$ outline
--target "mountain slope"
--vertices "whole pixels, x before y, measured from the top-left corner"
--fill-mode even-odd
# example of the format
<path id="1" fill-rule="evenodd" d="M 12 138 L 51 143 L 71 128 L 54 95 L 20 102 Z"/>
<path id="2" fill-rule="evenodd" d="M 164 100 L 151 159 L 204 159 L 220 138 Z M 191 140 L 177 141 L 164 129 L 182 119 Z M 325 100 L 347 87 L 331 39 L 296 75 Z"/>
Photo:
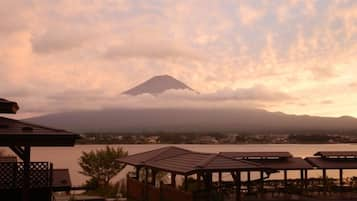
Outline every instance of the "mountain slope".
<path id="1" fill-rule="evenodd" d="M 252 132 L 259 131 L 280 131 L 333 130 L 357 130 L 357 119 L 350 117 L 333 118 L 321 117 L 288 115 L 281 113 L 274 113 L 256 109 L 116 109 L 112 110 L 90 111 L 82 111 L 65 113 L 48 115 L 29 119 L 27 121 L 44 125 L 83 132 L 95 132 L 99 131 L 108 132 L 133 132 L 156 131 L 191 132 L 210 132 L 221 131 L 225 132 L 242 131 Z"/>
<path id="2" fill-rule="evenodd" d="M 124 92 L 123 93 L 123 94 L 136 96 L 137 95 L 145 94 L 149 94 L 156 95 L 165 92 L 165 91 L 174 89 L 175 90 L 183 90 L 185 89 L 193 91 L 194 90 L 182 82 L 168 75 L 159 75 L 161 76 L 156 76 L 142 83 L 135 87 Z"/>

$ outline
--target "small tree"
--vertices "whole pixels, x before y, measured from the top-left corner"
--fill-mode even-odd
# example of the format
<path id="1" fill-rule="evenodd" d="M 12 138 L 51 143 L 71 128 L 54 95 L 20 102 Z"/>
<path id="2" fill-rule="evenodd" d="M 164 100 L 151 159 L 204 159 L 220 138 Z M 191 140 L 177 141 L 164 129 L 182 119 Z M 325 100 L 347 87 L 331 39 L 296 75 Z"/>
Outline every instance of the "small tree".
<path id="1" fill-rule="evenodd" d="M 86 152 L 82 152 L 82 156 L 80 157 L 79 164 L 82 169 L 81 174 L 91 177 L 87 184 L 91 184 L 96 186 L 98 185 L 107 186 L 112 178 L 116 175 L 123 169 L 124 169 L 125 165 L 117 161 L 118 158 L 123 157 L 129 154 L 125 151 L 124 151 L 122 147 L 115 148 L 107 146 L 107 148 L 94 151 Z"/>

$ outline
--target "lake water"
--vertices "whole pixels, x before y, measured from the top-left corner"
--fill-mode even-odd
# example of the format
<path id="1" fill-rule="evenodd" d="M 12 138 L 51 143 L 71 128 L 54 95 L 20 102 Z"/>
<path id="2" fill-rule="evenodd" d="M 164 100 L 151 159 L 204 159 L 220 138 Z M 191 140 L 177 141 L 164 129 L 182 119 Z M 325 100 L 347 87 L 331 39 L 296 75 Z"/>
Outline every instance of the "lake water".
<path id="1" fill-rule="evenodd" d="M 291 153 L 295 156 L 302 157 L 311 156 L 318 151 L 357 151 L 357 144 L 258 144 L 238 145 L 234 144 L 230 145 L 201 145 L 185 144 L 183 145 L 172 145 L 195 151 L 215 153 L 226 151 L 258 151 L 262 152 L 267 151 L 287 151 Z M 83 151 L 87 152 L 91 150 L 104 148 L 107 145 L 78 145 L 74 147 L 40 147 L 32 149 L 32 161 L 51 161 L 54 165 L 55 168 L 69 168 L 73 185 L 79 185 L 84 183 L 87 178 L 79 173 L 80 169 L 78 161 Z M 131 154 L 147 151 L 171 145 L 154 144 L 156 145 L 149 144 L 151 145 L 109 145 L 112 146 L 121 146 Z M 357 176 L 357 171 L 351 171 L 349 170 L 344 172 L 346 177 Z M 113 181 L 123 178 L 130 167 L 129 167 L 117 176 Z M 321 171 L 314 170 L 314 171 L 309 172 L 309 176 L 321 176 Z M 290 172 L 288 176 L 292 178 L 300 176 L 299 172 Z M 337 171 L 328 171 L 328 176 L 336 176 L 338 175 Z M 280 173 L 272 177 L 281 177 Z"/>

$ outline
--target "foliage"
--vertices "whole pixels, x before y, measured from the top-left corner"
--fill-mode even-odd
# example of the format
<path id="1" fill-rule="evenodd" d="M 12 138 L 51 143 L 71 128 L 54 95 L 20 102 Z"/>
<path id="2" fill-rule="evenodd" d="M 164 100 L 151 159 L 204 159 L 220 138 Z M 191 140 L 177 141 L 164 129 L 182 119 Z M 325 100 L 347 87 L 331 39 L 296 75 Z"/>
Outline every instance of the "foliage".
<path id="1" fill-rule="evenodd" d="M 87 185 L 92 188 L 107 187 L 111 179 L 121 171 L 126 166 L 123 164 L 118 162 L 117 159 L 128 155 L 127 151 L 124 151 L 122 147 L 115 148 L 107 146 L 106 148 L 94 151 L 87 152 L 83 152 L 81 158 L 80 156 L 79 164 L 82 169 L 80 173 L 91 178 L 87 181 Z"/>

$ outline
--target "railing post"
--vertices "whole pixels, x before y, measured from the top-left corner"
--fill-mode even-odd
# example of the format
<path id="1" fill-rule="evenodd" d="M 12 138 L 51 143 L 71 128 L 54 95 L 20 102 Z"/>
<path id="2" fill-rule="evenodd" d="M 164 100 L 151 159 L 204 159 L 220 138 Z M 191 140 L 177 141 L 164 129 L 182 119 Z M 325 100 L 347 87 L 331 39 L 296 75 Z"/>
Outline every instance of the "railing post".
<path id="1" fill-rule="evenodd" d="M 23 190 L 23 201 L 30 201 L 30 166 L 30 157 L 31 147 L 28 145 L 26 145 L 24 149 L 24 167 Z"/>
<path id="2" fill-rule="evenodd" d="M 49 180 L 48 184 L 49 186 L 49 200 L 52 200 L 53 186 L 53 165 L 54 164 L 50 163 L 49 174 Z"/>

